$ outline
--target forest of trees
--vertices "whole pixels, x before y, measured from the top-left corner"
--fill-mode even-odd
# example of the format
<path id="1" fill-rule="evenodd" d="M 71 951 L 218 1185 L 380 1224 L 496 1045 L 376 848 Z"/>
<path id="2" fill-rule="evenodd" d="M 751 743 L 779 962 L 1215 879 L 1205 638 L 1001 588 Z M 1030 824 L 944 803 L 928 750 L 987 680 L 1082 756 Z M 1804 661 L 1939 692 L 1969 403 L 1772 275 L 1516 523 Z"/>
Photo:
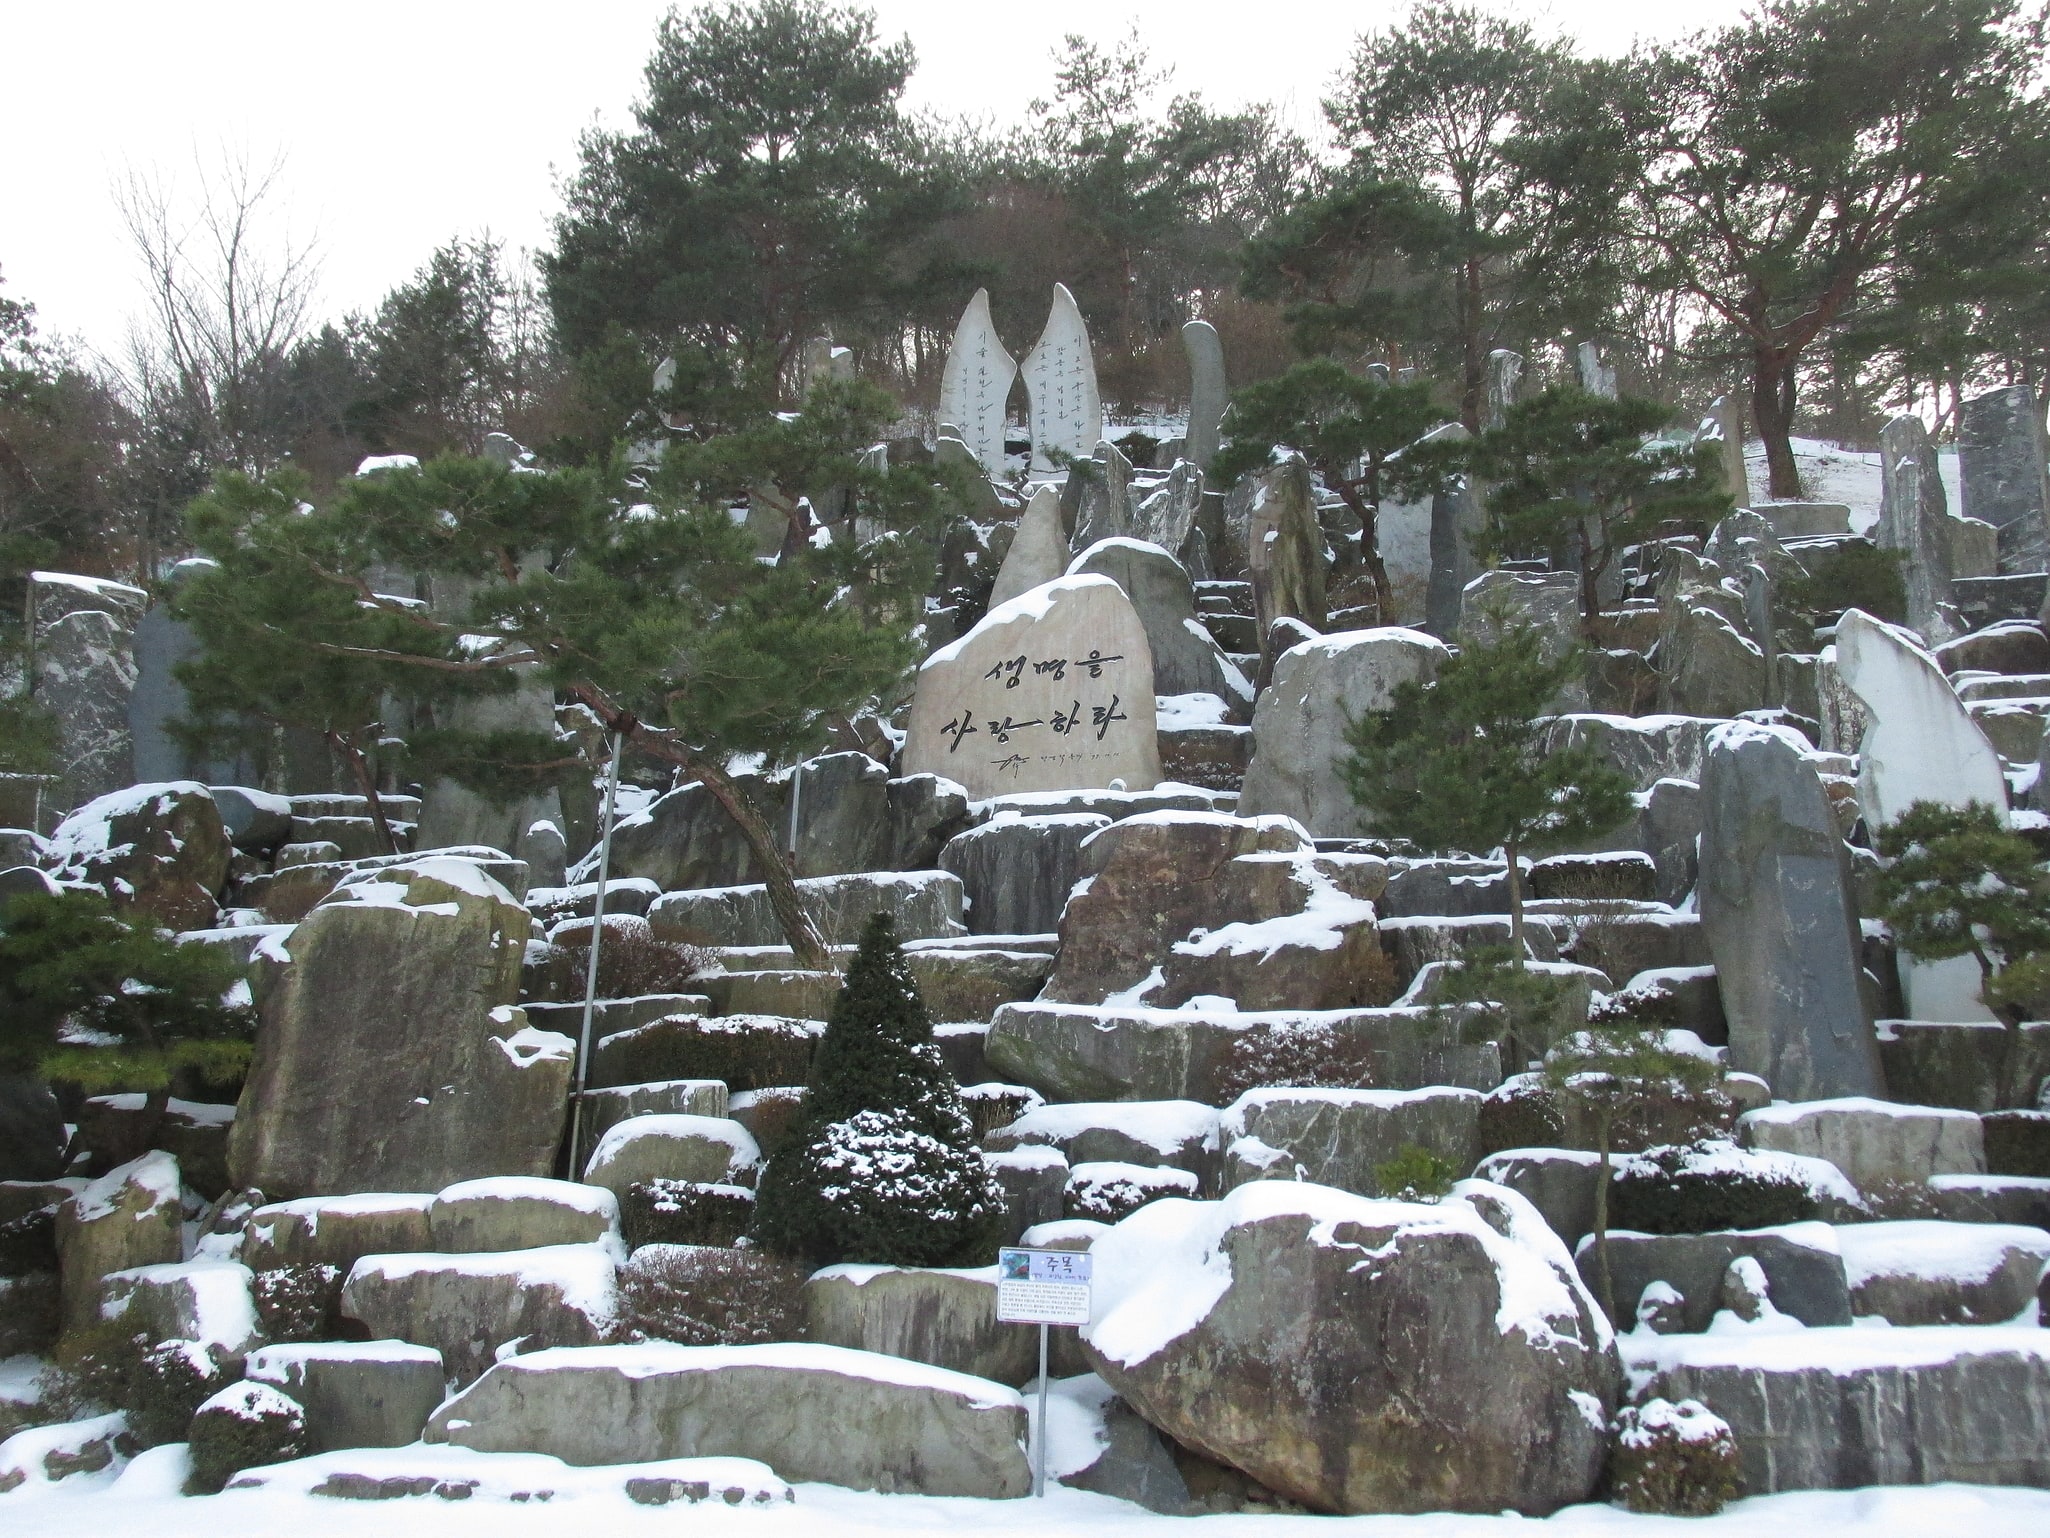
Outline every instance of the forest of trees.
<path id="1" fill-rule="evenodd" d="M 1114 411 L 1176 405 L 1187 386 L 1178 327 L 1201 315 L 1221 331 L 1234 387 L 1310 360 L 1415 370 L 1447 414 L 1479 426 L 1487 353 L 1505 347 L 1527 355 L 1526 390 L 1562 380 L 1579 341 L 1600 344 L 1629 392 L 1690 412 L 1731 391 L 1765 445 L 1775 495 L 1798 495 L 1791 434 L 1871 447 L 1887 415 L 1914 408 L 1945 432 L 1964 396 L 2019 381 L 2050 403 L 2050 119 L 2034 90 L 2046 49 L 2042 19 L 2013 0 L 1768 0 L 1736 25 L 1620 58 L 1588 59 L 1529 25 L 1430 0 L 1366 36 L 1329 80 L 1315 142 L 1263 106 L 1224 111 L 1173 86 L 1139 41 L 1068 40 L 1026 122 L 998 132 L 912 113 L 903 100 L 916 53 L 860 10 L 797 0 L 741 0 L 669 17 L 657 38 L 631 128 L 586 133 L 546 250 L 519 253 L 486 236 L 455 235 L 369 313 L 323 321 L 313 310 L 313 255 L 281 236 L 279 168 L 224 164 L 193 213 L 150 182 L 117 193 L 152 297 L 124 358 L 101 358 L 38 334 L 29 296 L 0 288 L 0 609 L 16 613 L 21 573 L 38 564 L 133 578 L 184 552 L 183 509 L 225 469 L 261 476 L 289 463 L 321 493 L 368 455 L 472 452 L 502 429 L 557 466 L 598 466 L 666 420 L 702 439 L 749 431 L 801 398 L 804 343 L 825 334 L 853 351 L 860 374 L 910 408 L 932 405 L 953 324 L 974 287 L 988 286 L 998 327 L 1021 349 L 1037 334 L 1054 280 L 1072 288 L 1091 327 L 1105 399 Z M 677 364 L 659 399 L 650 381 L 663 358 Z"/>

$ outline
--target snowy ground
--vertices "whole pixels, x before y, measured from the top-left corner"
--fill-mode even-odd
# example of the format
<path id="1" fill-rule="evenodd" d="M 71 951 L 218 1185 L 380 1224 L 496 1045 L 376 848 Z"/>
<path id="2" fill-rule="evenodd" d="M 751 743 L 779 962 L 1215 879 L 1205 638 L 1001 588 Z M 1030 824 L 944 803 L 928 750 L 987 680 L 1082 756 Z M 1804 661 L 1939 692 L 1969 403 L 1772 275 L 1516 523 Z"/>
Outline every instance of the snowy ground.
<path id="1" fill-rule="evenodd" d="M 1481 1538 L 1535 1531 L 1560 1535 L 1697 1535 L 1701 1538 L 1846 1538 L 1937 1538 L 1968 1533 L 1973 1538 L 2036 1538 L 2050 1530 L 2050 1491 L 1997 1489 L 1956 1485 L 1786 1494 L 1739 1502 L 1712 1519 L 1639 1518 L 1607 1505 L 1574 1507 L 1541 1522 L 1514 1517 L 1421 1516 L 1345 1518 L 1256 1516 L 1158 1517 L 1109 1498 L 1060 1489 L 1041 1500 L 995 1502 L 854 1493 L 831 1486 L 798 1485 L 795 1503 L 763 1509 L 706 1506 L 643 1508 L 616 1494 L 562 1495 L 544 1504 L 478 1498 L 454 1503 L 429 1496 L 370 1502 L 253 1490 L 193 1499 L 174 1494 L 183 1467 L 173 1449 L 159 1449 L 110 1482 L 80 1476 L 44 1491 L 19 1491 L 0 1502 L 9 1538 L 91 1538 L 117 1534 L 167 1538 L 358 1538 L 508 1538 L 691 1533 L 693 1538 L 818 1538 L 828 1534 L 904 1538 L 972 1532 L 997 1538 L 1117 1533 L 1128 1538 L 1168 1538 L 1197 1520 L 1215 1538 L 1306 1538 L 1343 1532 L 1349 1538 Z"/>
<path id="2" fill-rule="evenodd" d="M 1852 508 L 1851 527 L 1862 534 L 1877 522 L 1882 480 L 1880 454 L 1851 451 L 1820 440 L 1797 438 L 1791 440 L 1807 500 L 1842 503 Z M 1962 514 L 1959 464 L 1955 448 L 1945 447 L 1939 451 L 1939 471 L 1949 512 L 1954 516 Z M 1750 441 L 1744 450 L 1751 498 L 1755 501 L 1767 498 L 1767 473 L 1762 442 Z"/>

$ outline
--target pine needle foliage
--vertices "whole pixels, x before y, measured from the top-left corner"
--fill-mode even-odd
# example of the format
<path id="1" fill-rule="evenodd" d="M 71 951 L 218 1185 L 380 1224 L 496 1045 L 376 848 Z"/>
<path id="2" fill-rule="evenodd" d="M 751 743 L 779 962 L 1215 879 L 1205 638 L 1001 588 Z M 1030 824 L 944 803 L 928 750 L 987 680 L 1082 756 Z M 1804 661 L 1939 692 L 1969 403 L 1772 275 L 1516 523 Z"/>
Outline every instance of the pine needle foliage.
<path id="1" fill-rule="evenodd" d="M 909 1265 L 937 1265 L 987 1260 L 1006 1201 L 974 1142 L 972 1120 L 933 1040 L 931 1022 L 886 914 L 877 913 L 868 924 L 817 1053 L 801 1116 L 784 1152 L 771 1159 L 759 1192 L 754 1237 L 768 1249 L 819 1265 L 850 1262 Z"/>
<path id="2" fill-rule="evenodd" d="M 1519 964 L 1524 952 L 1520 854 L 1580 840 L 1618 825 L 1630 810 L 1629 782 L 1589 745 L 1546 752 L 1547 717 L 1537 714 L 1583 666 L 1577 650 L 1547 657 L 1543 634 L 1530 623 L 1504 616 L 1492 639 L 1472 641 L 1441 666 L 1435 679 L 1398 684 L 1386 709 L 1367 712 L 1349 723 L 1346 739 L 1351 752 L 1341 765 L 1354 800 L 1371 811 L 1380 830 L 1435 852 L 1505 849 L 1511 900 L 1513 953 Z"/>

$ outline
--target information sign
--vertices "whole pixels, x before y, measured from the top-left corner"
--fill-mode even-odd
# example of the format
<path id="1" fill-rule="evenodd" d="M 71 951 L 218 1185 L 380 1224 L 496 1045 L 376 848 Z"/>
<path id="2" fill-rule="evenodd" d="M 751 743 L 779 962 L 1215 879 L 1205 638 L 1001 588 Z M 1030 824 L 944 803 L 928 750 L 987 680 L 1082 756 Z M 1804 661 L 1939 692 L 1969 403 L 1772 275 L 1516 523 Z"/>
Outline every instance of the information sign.
<path id="1" fill-rule="evenodd" d="M 1081 1252 L 1004 1248 L 999 1251 L 997 1313 L 1000 1322 L 1079 1326 L 1090 1322 L 1091 1255 Z"/>

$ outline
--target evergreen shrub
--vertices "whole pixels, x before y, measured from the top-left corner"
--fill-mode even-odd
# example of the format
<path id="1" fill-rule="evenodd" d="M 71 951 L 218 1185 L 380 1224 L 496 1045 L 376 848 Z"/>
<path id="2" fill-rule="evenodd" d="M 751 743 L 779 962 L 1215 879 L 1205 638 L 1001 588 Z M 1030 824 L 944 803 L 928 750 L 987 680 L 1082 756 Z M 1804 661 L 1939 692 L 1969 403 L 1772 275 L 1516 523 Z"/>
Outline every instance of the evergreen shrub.
<path id="1" fill-rule="evenodd" d="M 1624 1407 L 1617 1416 L 1611 1464 L 1614 1497 L 1635 1513 L 1679 1516 L 1706 1516 L 1715 1514 L 1742 1492 L 1740 1449 L 1730 1426 L 1698 1401 L 1653 1399 L 1642 1405 Z"/>
<path id="2" fill-rule="evenodd" d="M 1288 1024 L 1260 1023 L 1235 1033 L 1220 1056 L 1213 1080 L 1218 1102 L 1227 1104 L 1251 1088 L 1373 1088 L 1376 1065 L 1370 1044 L 1365 1037 L 1339 1031 L 1324 1023 Z"/>
<path id="3" fill-rule="evenodd" d="M 188 1435 L 190 1469 L 186 1489 L 189 1494 L 219 1493 L 237 1472 L 302 1457 L 308 1452 L 305 1417 L 302 1407 L 280 1389 L 265 1383 L 246 1381 L 231 1385 L 208 1398 L 190 1417 Z"/>
<path id="4" fill-rule="evenodd" d="M 275 1267 L 257 1271 L 254 1276 L 254 1299 L 265 1338 L 272 1343 L 312 1342 L 337 1338 L 340 1327 L 340 1297 L 345 1276 L 340 1268 L 326 1263 Z"/>
<path id="5" fill-rule="evenodd" d="M 810 1270 L 755 1249 L 654 1243 L 638 1249 L 619 1271 L 620 1311 L 615 1337 L 622 1342 L 669 1341 L 687 1345 L 745 1345 L 802 1339 L 803 1331 L 802 1289 Z"/>
<path id="6" fill-rule="evenodd" d="M 754 1192 L 734 1185 L 659 1178 L 629 1185 L 620 1204 L 622 1236 L 631 1250 L 651 1244 L 729 1246 L 748 1229 L 755 1211 Z"/>
<path id="7" fill-rule="evenodd" d="M 1656 1147 L 1628 1159 L 1615 1170 L 1610 1195 L 1613 1227 L 1648 1233 L 1683 1234 L 1767 1227 L 1816 1218 L 1819 1207 L 1807 1184 L 1798 1175 L 1716 1140 Z"/>

